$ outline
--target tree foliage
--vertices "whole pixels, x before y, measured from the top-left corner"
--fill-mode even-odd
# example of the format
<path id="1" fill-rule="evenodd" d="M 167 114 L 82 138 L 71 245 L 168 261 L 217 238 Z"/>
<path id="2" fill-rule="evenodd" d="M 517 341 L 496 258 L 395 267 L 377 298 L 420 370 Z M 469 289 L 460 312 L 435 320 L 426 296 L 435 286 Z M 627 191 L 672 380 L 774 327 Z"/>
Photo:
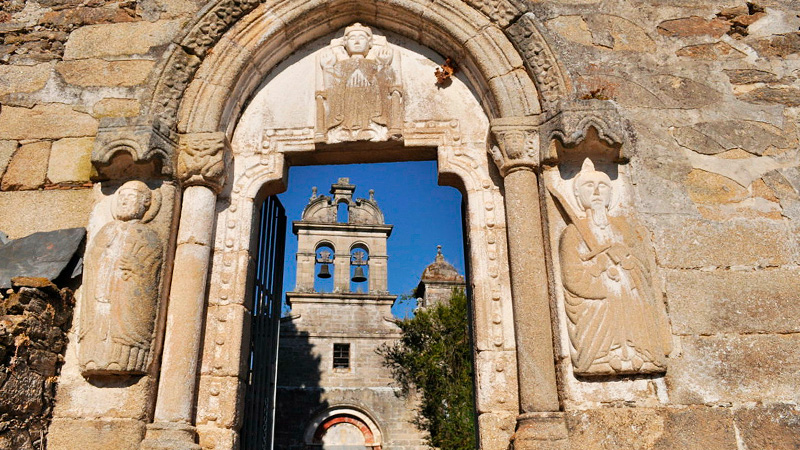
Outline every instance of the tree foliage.
<path id="1" fill-rule="evenodd" d="M 415 424 L 422 430 L 428 432 L 429 445 L 444 450 L 463 450 L 475 448 L 472 351 L 468 321 L 468 305 L 467 298 L 463 291 L 454 291 L 449 304 L 441 304 L 429 309 L 417 311 L 415 316 L 397 322 L 402 330 L 402 338 L 392 345 L 385 345 L 378 350 L 385 358 L 384 364 L 390 368 L 404 395 L 414 391 L 419 392 L 420 400 Z"/>

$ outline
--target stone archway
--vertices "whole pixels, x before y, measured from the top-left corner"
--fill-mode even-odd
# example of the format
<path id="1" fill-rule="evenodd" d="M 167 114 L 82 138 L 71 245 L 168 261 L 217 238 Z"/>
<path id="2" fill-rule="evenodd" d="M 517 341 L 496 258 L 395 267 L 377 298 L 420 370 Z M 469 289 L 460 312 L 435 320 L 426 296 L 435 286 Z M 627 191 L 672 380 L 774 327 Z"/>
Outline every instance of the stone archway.
<path id="1" fill-rule="evenodd" d="M 487 437 L 482 448 L 505 447 L 517 421 L 517 445 L 524 449 L 526 440 L 558 440 L 566 436 L 556 386 L 548 278 L 550 271 L 545 251 L 538 170 L 540 162 L 556 160 L 553 139 L 575 144 L 584 140 L 591 126 L 607 141 L 618 143 L 623 135 L 613 110 L 593 103 L 572 103 L 570 85 L 530 12 L 518 16 L 513 5 L 480 12 L 461 2 L 381 1 L 284 2 L 264 3 L 238 0 L 213 3 L 175 46 L 152 86 L 152 100 L 136 123 L 101 131 L 93 161 L 101 174 L 112 178 L 120 170 L 110 165 L 117 134 L 135 134 L 130 153 L 135 164 L 158 158 L 166 174 L 174 173 L 183 186 L 182 212 L 177 231 L 174 269 L 167 312 L 161 373 L 154 415 L 142 448 L 196 448 L 194 424 L 209 425 L 200 438 L 220 448 L 232 447 L 236 436 L 243 335 L 254 201 L 284 189 L 291 158 L 307 158 L 303 164 L 320 162 L 326 154 L 330 162 L 376 161 L 361 150 L 348 155 L 316 151 L 318 143 L 303 130 L 277 127 L 265 137 L 259 150 L 237 154 L 230 142 L 239 119 L 263 79 L 281 60 L 311 41 L 359 20 L 423 45 L 458 60 L 486 119 L 482 140 L 464 143 L 458 117 L 413 117 L 405 122 L 403 146 L 389 145 L 383 160 L 394 160 L 403 148 L 416 148 L 439 161 L 440 183 L 457 186 L 468 199 L 470 246 L 476 296 L 475 308 L 479 422 Z M 156 140 L 167 149 L 152 156 L 145 150 Z M 180 134 L 176 152 L 174 129 Z"/>

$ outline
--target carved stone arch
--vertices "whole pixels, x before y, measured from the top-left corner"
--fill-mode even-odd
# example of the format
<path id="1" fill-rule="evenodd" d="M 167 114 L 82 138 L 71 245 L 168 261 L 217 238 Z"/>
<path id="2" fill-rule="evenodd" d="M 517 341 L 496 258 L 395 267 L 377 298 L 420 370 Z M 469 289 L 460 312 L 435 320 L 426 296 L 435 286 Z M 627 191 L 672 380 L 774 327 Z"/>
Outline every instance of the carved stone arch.
<path id="1" fill-rule="evenodd" d="M 571 97 L 571 87 L 565 71 L 561 68 L 536 19 L 530 12 L 520 16 L 520 7 L 506 0 L 495 2 L 467 2 L 482 12 L 456 0 L 431 3 L 418 0 L 305 2 L 290 0 L 261 4 L 255 0 L 221 0 L 210 5 L 174 47 L 161 68 L 146 112 L 178 125 L 180 132 L 228 131 L 245 102 L 268 70 L 304 44 L 355 21 L 361 21 L 407 37 L 455 59 L 468 77 L 477 86 L 489 118 L 537 114 L 556 105 L 557 100 Z"/>

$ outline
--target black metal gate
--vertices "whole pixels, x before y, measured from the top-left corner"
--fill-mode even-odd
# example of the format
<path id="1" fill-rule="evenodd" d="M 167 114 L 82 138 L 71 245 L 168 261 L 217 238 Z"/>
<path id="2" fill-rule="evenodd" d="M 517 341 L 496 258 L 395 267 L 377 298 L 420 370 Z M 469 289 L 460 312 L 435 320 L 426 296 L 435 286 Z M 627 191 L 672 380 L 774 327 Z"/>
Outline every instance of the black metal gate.
<path id="1" fill-rule="evenodd" d="M 254 289 L 250 346 L 249 370 L 247 384 L 244 420 L 242 431 L 242 450 L 271 450 L 273 445 L 276 376 L 278 343 L 281 309 L 286 222 L 285 210 L 276 196 L 271 196 L 264 201 L 260 213 L 260 224 Z"/>

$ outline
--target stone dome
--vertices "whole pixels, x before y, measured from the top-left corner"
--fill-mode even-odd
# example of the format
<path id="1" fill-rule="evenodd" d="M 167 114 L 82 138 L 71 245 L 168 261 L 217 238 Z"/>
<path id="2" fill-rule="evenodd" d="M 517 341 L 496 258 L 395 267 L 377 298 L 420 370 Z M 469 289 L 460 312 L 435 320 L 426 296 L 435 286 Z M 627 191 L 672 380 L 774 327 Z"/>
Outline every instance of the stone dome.
<path id="1" fill-rule="evenodd" d="M 437 248 L 437 254 L 434 262 L 427 266 L 423 272 L 421 279 L 423 281 L 449 281 L 464 282 L 464 277 L 458 272 L 454 266 L 445 260 L 441 250 L 441 244 Z"/>

